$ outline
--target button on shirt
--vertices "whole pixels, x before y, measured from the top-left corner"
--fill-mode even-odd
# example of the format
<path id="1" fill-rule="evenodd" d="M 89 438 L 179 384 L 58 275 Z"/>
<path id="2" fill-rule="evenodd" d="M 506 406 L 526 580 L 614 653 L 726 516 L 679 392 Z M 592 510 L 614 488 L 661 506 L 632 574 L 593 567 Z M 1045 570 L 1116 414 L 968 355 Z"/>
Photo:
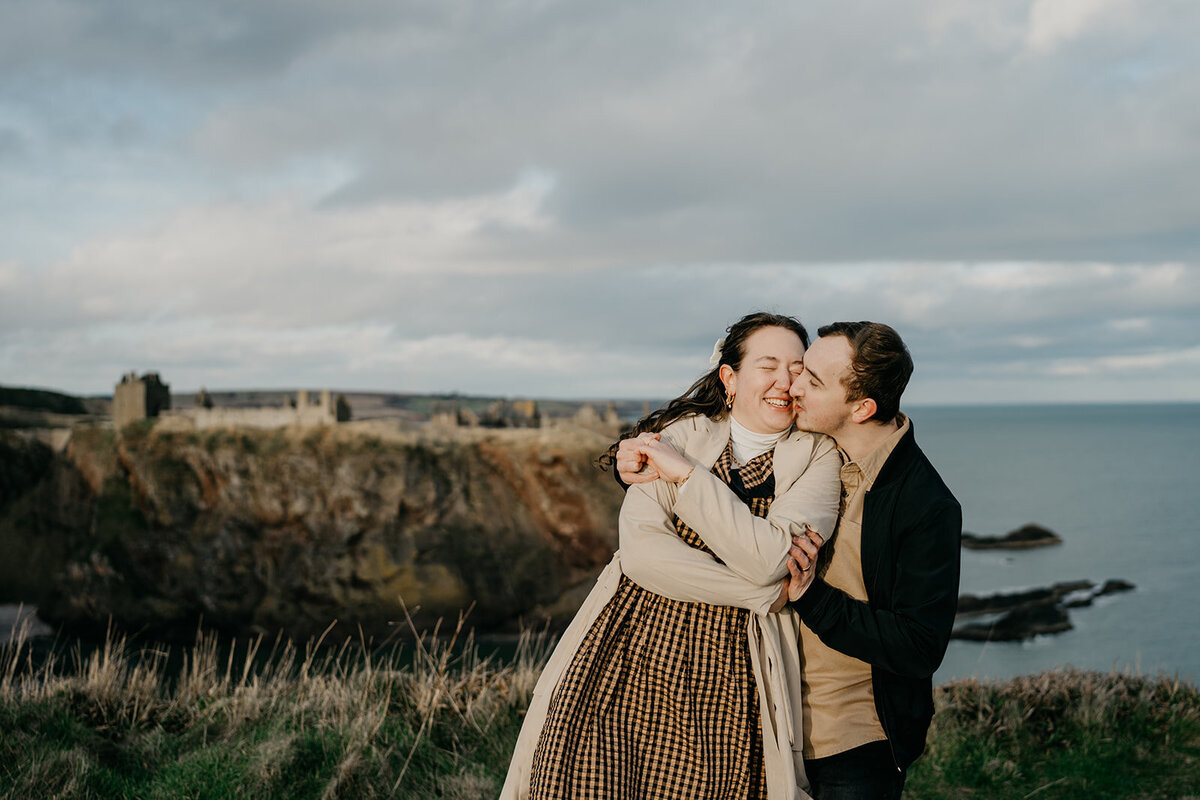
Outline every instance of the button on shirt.
<path id="1" fill-rule="evenodd" d="M 801 623 L 801 644 L 803 663 L 804 755 L 808 759 L 828 757 L 874 741 L 886 740 L 874 703 L 870 664 L 827 647 L 809 627 Z M 886 460 L 911 426 L 907 417 L 899 415 L 899 429 L 880 446 L 859 461 L 846 463 L 841 470 L 842 504 L 831 561 L 823 580 L 857 600 L 867 602 L 867 596 L 861 562 L 861 539 L 864 501 Z"/>

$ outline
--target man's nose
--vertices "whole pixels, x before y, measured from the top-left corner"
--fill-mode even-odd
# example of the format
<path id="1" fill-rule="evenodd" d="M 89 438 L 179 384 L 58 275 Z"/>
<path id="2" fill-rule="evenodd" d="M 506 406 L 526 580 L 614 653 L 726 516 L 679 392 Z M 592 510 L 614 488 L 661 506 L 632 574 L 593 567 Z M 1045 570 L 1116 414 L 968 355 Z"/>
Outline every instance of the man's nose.
<path id="1" fill-rule="evenodd" d="M 799 398 L 803 396 L 803 388 L 801 384 L 801 376 L 796 376 L 792 381 L 789 388 L 789 395 L 795 398 Z"/>

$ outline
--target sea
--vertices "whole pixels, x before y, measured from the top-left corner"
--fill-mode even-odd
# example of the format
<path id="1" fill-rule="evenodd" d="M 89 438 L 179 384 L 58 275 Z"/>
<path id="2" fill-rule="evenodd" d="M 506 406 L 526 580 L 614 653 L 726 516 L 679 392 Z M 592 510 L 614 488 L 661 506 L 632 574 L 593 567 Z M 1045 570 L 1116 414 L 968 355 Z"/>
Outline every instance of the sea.
<path id="1" fill-rule="evenodd" d="M 1028 523 L 1040 524 L 1062 537 L 1062 545 L 1024 550 L 962 551 L 962 592 L 978 595 L 1044 587 L 1064 581 L 1122 579 L 1135 584 L 1135 590 L 1098 598 L 1091 606 L 1069 610 L 1073 630 L 1020 642 L 952 641 L 934 682 L 941 684 L 959 678 L 1000 679 L 1062 667 L 1179 677 L 1200 685 L 1200 447 L 1200 404 L 909 407 L 918 442 L 962 504 L 965 530 L 982 535 L 1001 535 Z M 5 641 L 18 609 L 0 606 L 0 641 Z M 492 643 L 501 658 L 510 644 Z"/>
<path id="2" fill-rule="evenodd" d="M 1200 683 L 1200 419 L 1200 404 L 1141 404 L 1137 405 L 1059 405 L 975 407 L 914 407 L 909 410 L 918 442 L 962 504 L 965 531 L 986 535 L 1004 534 L 1032 521 L 1060 535 L 1062 545 L 1024 550 L 962 551 L 961 591 L 978 595 L 1048 586 L 1061 581 L 1124 579 L 1136 585 L 1134 591 L 1099 597 L 1092 606 L 1069 610 L 1073 630 L 1020 642 L 952 641 L 934 682 L 941 683 L 958 678 L 999 679 L 1061 667 L 1178 677 Z"/>

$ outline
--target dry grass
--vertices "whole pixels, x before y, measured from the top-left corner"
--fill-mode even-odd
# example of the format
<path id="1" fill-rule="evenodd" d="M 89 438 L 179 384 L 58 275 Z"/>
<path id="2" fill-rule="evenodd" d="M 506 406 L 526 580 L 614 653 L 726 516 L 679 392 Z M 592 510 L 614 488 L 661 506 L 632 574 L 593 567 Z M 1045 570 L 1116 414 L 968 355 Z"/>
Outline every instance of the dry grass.
<path id="1" fill-rule="evenodd" d="M 318 640 L 299 647 L 288 641 L 258 639 L 229 647 L 204 634 L 182 655 L 134 649 L 115 632 L 95 652 L 36 661 L 27 645 L 28 628 L 16 632 L 0 656 L 0 798 L 82 798 L 493 798 L 498 792 L 529 696 L 552 643 L 546 633 L 524 635 L 514 658 L 506 663 L 481 658 L 461 620 L 444 636 L 436 628 L 401 652 L 381 653 L 362 640 L 331 647 Z M 1064 670 L 993 683 L 969 680 L 938 687 L 936 714 L 926 755 L 910 770 L 907 800 L 964 798 L 1062 800 L 1077 798 L 1200 798 L 1200 691 L 1190 684 L 1167 678 Z"/>
<path id="2" fill-rule="evenodd" d="M 1018 677 L 1002 683 L 961 680 L 939 688 L 937 695 L 939 723 L 954 726 L 977 735 L 995 736 L 1015 732 L 1030 734 L 1039 740 L 1046 741 L 1065 731 L 1099 728 L 1117 729 L 1128 720 L 1148 713 L 1158 720 L 1197 720 L 1200 716 L 1200 690 L 1184 681 L 1116 672 L 1106 673 L 1064 669 Z"/>
<path id="3" fill-rule="evenodd" d="M 27 642 L 28 630 L 17 630 L 0 653 L 0 729 L 0 797 L 490 797 L 497 792 L 529 693 L 552 644 L 546 633 L 524 635 L 517 658 L 505 665 L 481 657 L 461 621 L 446 637 L 436 630 L 417 638 L 411 648 L 378 656 L 366 641 L 349 641 L 333 649 L 316 640 L 302 648 L 278 639 L 267 648 L 262 638 L 223 649 L 215 638 L 201 634 L 183 656 L 183 666 L 168 670 L 169 653 L 131 649 L 123 636 L 111 632 L 102 646 L 87 656 L 52 657 L 36 666 Z"/>

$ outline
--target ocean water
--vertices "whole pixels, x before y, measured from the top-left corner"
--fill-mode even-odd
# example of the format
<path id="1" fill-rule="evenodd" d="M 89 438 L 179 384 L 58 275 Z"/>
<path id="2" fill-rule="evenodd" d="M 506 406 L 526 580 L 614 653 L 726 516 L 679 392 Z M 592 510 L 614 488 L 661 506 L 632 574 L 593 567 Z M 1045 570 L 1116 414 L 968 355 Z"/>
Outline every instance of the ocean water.
<path id="1" fill-rule="evenodd" d="M 965 530 L 979 534 L 1001 534 L 1033 521 L 1058 533 L 1065 542 L 1060 546 L 1022 551 L 962 551 L 962 592 L 977 594 L 1040 587 L 1067 580 L 1122 578 L 1136 584 L 1136 591 L 1099 598 L 1091 607 L 1069 610 L 1074 630 L 1021 643 L 985 643 L 953 641 L 935 681 L 964 677 L 1003 678 L 1068 665 L 1088 669 L 1174 675 L 1200 682 L 1200 410 L 1200 404 L 911 408 L 918 441 L 963 505 Z"/>

